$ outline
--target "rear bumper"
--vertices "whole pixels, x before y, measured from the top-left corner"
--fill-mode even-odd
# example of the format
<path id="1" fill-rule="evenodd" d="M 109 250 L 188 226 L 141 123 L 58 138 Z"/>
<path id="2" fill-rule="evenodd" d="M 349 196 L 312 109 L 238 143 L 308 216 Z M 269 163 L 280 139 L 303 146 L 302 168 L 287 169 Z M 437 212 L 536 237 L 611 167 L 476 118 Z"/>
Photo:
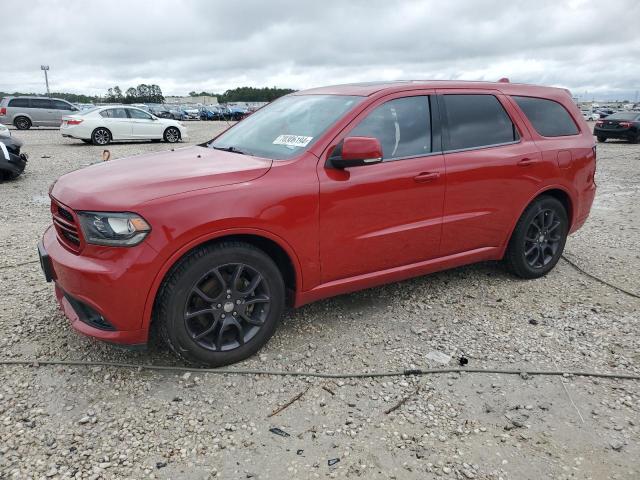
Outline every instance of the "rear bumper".
<path id="1" fill-rule="evenodd" d="M 624 139 L 635 138 L 639 133 L 630 129 L 619 131 L 606 129 L 594 128 L 593 134 L 598 137 L 613 138 Z"/>
<path id="2" fill-rule="evenodd" d="M 55 283 L 55 295 L 61 309 L 75 330 L 85 335 L 109 342 L 121 344 L 133 347 L 145 344 L 148 338 L 148 326 L 143 323 L 144 309 L 148 291 L 153 280 L 149 273 L 153 268 L 146 268 L 156 256 L 156 252 L 144 243 L 134 248 L 103 248 L 100 256 L 78 255 L 67 250 L 58 240 L 54 229 L 50 227 L 45 233 L 38 248 L 45 277 Z"/>

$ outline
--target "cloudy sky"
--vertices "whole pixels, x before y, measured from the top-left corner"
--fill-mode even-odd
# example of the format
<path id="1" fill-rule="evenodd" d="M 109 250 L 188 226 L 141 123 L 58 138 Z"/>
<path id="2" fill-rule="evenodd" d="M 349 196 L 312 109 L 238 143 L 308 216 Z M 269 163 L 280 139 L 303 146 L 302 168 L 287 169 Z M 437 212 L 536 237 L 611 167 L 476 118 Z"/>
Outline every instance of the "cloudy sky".
<path id="1" fill-rule="evenodd" d="M 191 90 L 221 91 L 243 85 L 288 87 L 298 89 L 343 82 L 400 79 L 471 79 L 496 80 L 505 75 L 513 81 L 569 87 L 575 95 L 600 98 L 613 96 L 633 100 L 640 88 L 640 0 L 553 0 L 519 1 L 515 0 L 397 1 L 391 0 L 315 1 L 243 0 L 223 1 L 201 0 L 61 0 L 2 0 L 3 55 L 0 61 L 0 91 L 45 91 L 40 64 L 50 64 L 51 90 L 102 95 L 109 86 L 118 85 L 123 89 L 142 83 L 157 83 L 166 95 L 186 94 Z"/>

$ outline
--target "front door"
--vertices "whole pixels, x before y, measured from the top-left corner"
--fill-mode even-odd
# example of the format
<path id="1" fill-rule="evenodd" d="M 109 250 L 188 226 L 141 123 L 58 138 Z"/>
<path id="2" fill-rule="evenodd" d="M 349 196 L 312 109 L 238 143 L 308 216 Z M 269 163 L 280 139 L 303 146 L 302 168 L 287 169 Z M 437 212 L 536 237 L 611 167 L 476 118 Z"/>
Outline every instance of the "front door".
<path id="1" fill-rule="evenodd" d="M 340 170 L 327 166 L 325 161 L 334 151 L 325 152 L 318 165 L 320 185 L 320 241 L 321 275 L 323 283 L 410 264 L 438 256 L 441 228 L 445 179 L 444 161 L 441 153 L 439 133 L 435 135 L 432 118 L 437 119 L 429 91 L 412 94 L 412 96 L 393 95 L 379 100 L 360 114 L 333 144 L 340 148 L 342 138 L 355 136 L 374 137 L 380 141 L 383 151 L 383 162 Z"/>
<path id="2" fill-rule="evenodd" d="M 132 108 L 127 108 L 132 124 L 132 134 L 134 138 L 145 139 L 155 139 L 162 138 L 163 130 L 163 126 L 158 120 L 154 120 L 151 115 L 141 110 Z"/>

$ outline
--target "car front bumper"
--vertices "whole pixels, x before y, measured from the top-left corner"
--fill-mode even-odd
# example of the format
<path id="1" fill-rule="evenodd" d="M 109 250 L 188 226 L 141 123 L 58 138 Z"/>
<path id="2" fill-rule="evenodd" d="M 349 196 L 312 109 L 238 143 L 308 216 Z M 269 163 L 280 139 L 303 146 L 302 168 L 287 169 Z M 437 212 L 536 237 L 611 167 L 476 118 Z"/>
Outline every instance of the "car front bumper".
<path id="1" fill-rule="evenodd" d="M 148 268 L 156 257 L 156 252 L 144 243 L 132 248 L 103 248 L 99 255 L 91 256 L 72 253 L 59 242 L 54 227 L 48 227 L 38 247 L 39 258 L 46 280 L 55 283 L 55 295 L 61 309 L 75 330 L 85 335 L 109 342 L 135 347 L 146 344 L 148 337 L 148 327 L 143 320 L 148 291 L 153 280 L 152 268 Z"/>

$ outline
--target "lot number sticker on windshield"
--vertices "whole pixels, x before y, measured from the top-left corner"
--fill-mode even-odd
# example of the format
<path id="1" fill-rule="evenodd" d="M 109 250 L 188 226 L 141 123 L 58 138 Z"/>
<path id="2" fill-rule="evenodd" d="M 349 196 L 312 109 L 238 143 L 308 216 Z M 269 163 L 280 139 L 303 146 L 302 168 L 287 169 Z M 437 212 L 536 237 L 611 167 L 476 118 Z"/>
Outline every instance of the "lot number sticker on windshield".
<path id="1" fill-rule="evenodd" d="M 272 144 L 289 146 L 294 147 L 306 147 L 313 138 L 313 137 L 293 135 L 279 135 L 273 142 Z"/>

